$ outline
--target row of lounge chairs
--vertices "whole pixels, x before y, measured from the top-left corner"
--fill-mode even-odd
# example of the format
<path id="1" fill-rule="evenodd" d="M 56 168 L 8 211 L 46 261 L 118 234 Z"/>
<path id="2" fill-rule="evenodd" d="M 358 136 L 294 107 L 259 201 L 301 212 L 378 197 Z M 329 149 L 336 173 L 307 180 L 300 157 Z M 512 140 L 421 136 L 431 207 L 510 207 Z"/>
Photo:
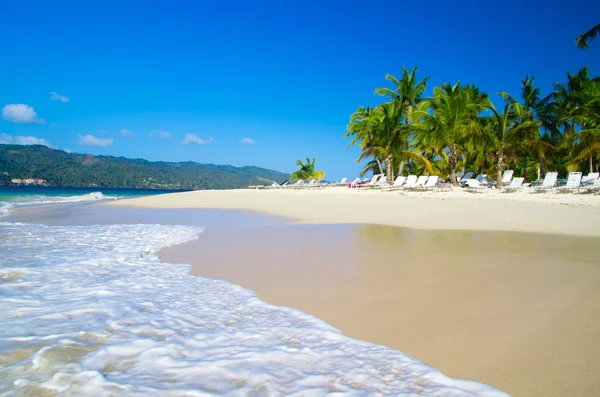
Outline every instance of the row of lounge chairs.
<path id="1" fill-rule="evenodd" d="M 315 179 L 309 182 L 301 180 L 294 183 L 285 182 L 281 184 L 274 182 L 271 188 L 303 189 L 343 186 L 360 189 L 368 188 L 390 190 L 412 190 L 416 191 L 439 190 L 450 190 L 452 185 L 441 182 L 438 176 L 418 176 L 414 175 L 404 176 L 398 176 L 393 183 L 389 184 L 385 175 L 376 173 L 373 177 L 362 180 L 357 178 L 351 182 L 347 182 L 347 178 L 343 178 L 340 182 L 321 183 Z M 505 170 L 502 176 L 504 186 L 501 192 L 506 193 L 514 192 L 528 188 L 530 193 L 550 192 L 573 192 L 600 193 L 600 182 L 599 173 L 591 173 L 584 177 L 581 172 L 569 172 L 565 185 L 558 185 L 558 172 L 548 172 L 542 181 L 526 184 L 523 177 L 513 178 L 514 170 Z M 458 183 L 469 192 L 478 193 L 488 192 L 489 188 L 497 181 L 487 178 L 486 174 L 479 174 L 475 179 L 472 172 L 468 172 L 463 175 L 458 173 L 457 177 Z"/>
<path id="2" fill-rule="evenodd" d="M 543 180 L 537 183 L 525 184 L 524 178 L 521 177 L 512 179 L 512 170 L 506 170 L 503 176 L 503 182 L 508 184 L 502 188 L 502 193 L 507 193 L 514 192 L 528 188 L 530 193 L 556 192 L 559 193 L 582 193 L 580 192 L 591 193 L 600 192 L 600 182 L 599 173 L 590 173 L 585 177 L 579 172 L 569 172 L 565 185 L 558 185 L 558 172 L 547 172 Z M 481 181 L 479 177 L 475 179 L 468 179 L 465 183 L 466 191 L 475 192 L 486 192 L 490 185 Z"/>
<path id="3" fill-rule="evenodd" d="M 376 188 L 387 190 L 409 190 L 420 191 L 433 190 L 443 188 L 447 188 L 446 184 L 439 184 L 439 176 L 425 176 L 425 175 L 417 177 L 416 175 L 402 176 L 398 176 L 392 184 L 388 184 L 387 177 L 382 174 L 376 174 L 369 180 L 362 181 L 356 180 L 349 184 L 350 188 Z"/>

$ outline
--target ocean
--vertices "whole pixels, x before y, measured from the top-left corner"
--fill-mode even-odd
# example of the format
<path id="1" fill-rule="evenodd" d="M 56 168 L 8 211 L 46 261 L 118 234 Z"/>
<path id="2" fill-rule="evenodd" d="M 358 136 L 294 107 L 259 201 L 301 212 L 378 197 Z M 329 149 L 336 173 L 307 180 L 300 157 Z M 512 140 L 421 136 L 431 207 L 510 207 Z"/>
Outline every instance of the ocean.
<path id="1" fill-rule="evenodd" d="M 0 217 L 0 396 L 42 395 L 55 396 L 91 395 L 96 396 L 299 396 L 350 395 L 506 396 L 490 386 L 475 382 L 452 379 L 400 351 L 346 337 L 326 322 L 291 308 L 273 306 L 261 300 L 251 291 L 225 281 L 191 276 L 189 266 L 162 263 L 156 254 L 161 248 L 200 238 L 209 231 L 199 225 L 145 224 L 98 224 L 74 226 L 5 222 Z M 101 189 L 2 188 L 0 194 L 4 214 L 26 206 L 89 202 L 99 202 L 162 192 Z"/>

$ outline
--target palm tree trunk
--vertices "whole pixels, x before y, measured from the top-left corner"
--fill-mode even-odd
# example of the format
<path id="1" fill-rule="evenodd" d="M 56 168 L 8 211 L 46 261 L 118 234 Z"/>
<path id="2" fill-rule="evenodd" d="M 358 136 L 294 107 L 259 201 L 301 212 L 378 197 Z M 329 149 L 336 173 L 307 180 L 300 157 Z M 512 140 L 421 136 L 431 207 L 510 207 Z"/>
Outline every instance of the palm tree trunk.
<path id="1" fill-rule="evenodd" d="M 448 161 L 450 169 L 450 179 L 452 184 L 456 186 L 457 184 L 456 170 L 458 159 L 456 154 L 456 150 L 454 145 L 451 145 L 450 150 L 449 161 Z"/>
<path id="2" fill-rule="evenodd" d="M 594 172 L 593 169 L 593 158 L 591 154 L 589 156 L 589 167 L 590 173 Z"/>
<path id="3" fill-rule="evenodd" d="M 391 154 L 386 157 L 386 170 L 387 182 L 388 184 L 392 182 L 394 177 L 393 172 L 393 166 L 392 161 L 393 159 Z"/>
<path id="4" fill-rule="evenodd" d="M 523 157 L 523 168 L 522 177 L 525 178 L 527 177 L 527 156 L 526 153 Z"/>
<path id="5" fill-rule="evenodd" d="M 379 173 L 382 173 L 383 171 L 383 167 L 381 162 L 379 158 L 375 156 L 375 158 L 379 167 Z"/>
<path id="6" fill-rule="evenodd" d="M 406 166 L 406 161 L 404 160 L 402 160 L 400 164 L 399 169 L 398 176 L 402 175 L 404 170 L 405 164 Z M 404 142 L 404 150 L 408 150 L 408 140 L 405 139 Z M 407 125 L 409 124 L 407 121 Z"/>
<path id="7" fill-rule="evenodd" d="M 497 173 L 496 188 L 498 189 L 502 189 L 503 185 L 502 177 L 505 164 L 504 161 L 504 154 L 502 153 L 498 153 L 497 158 Z"/>

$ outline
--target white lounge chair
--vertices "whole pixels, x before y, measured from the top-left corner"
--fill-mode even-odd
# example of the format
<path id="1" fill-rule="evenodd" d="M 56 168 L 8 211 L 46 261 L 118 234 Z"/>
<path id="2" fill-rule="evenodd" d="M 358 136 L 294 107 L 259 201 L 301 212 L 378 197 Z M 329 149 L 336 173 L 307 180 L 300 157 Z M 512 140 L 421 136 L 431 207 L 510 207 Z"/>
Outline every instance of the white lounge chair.
<path id="1" fill-rule="evenodd" d="M 298 188 L 302 185 L 304 184 L 304 180 L 299 180 L 295 182 L 297 183 L 289 184 L 285 187 L 289 188 L 293 188 L 292 189 Z"/>
<path id="2" fill-rule="evenodd" d="M 417 180 L 414 185 L 415 186 L 409 187 L 407 185 L 406 189 L 411 190 L 420 190 L 426 183 L 429 177 L 430 176 L 426 176 L 422 175 L 423 176 L 419 176 Z"/>
<path id="3" fill-rule="evenodd" d="M 464 185 L 467 181 L 473 177 L 473 173 L 470 171 L 469 171 L 460 179 L 456 178 L 456 183 L 458 183 L 460 185 Z"/>
<path id="4" fill-rule="evenodd" d="M 536 186 L 530 187 L 530 192 L 533 188 L 533 192 L 539 193 L 540 192 L 544 192 L 548 190 L 552 190 L 556 184 L 557 180 L 558 174 L 557 172 L 547 172 L 544 179 L 540 186 Z"/>
<path id="5" fill-rule="evenodd" d="M 514 170 L 506 170 L 503 172 L 502 179 L 502 183 L 505 184 L 509 184 L 513 178 Z"/>
<path id="6" fill-rule="evenodd" d="M 430 176 L 423 175 L 418 177 L 416 184 L 418 187 L 423 186 L 425 185 L 429 177 Z"/>
<path id="7" fill-rule="evenodd" d="M 583 187 L 586 193 L 600 193 L 600 178 L 599 178 L 595 180 L 593 184 L 589 185 Z"/>
<path id="8" fill-rule="evenodd" d="M 587 176 L 583 177 L 581 181 L 582 185 L 587 185 L 594 184 L 599 177 L 600 175 L 600 173 L 596 172 L 594 173 L 589 173 Z"/>
<path id="9" fill-rule="evenodd" d="M 405 181 L 406 181 L 406 177 L 401 175 L 397 177 L 393 184 L 387 187 L 387 190 L 395 190 L 401 188 Z"/>
<path id="10" fill-rule="evenodd" d="M 401 188 L 406 189 L 411 189 L 417 186 L 417 176 L 415 175 L 409 175 L 406 179 L 406 180 L 403 186 L 401 186 Z"/>
<path id="11" fill-rule="evenodd" d="M 468 179 L 465 183 L 466 187 L 465 188 L 466 191 L 473 193 L 483 193 L 488 192 L 488 188 L 485 186 L 479 183 L 479 181 L 475 179 Z"/>
<path id="12" fill-rule="evenodd" d="M 384 176 L 383 174 L 376 174 L 366 183 L 362 184 L 358 184 L 354 187 L 362 188 L 367 187 L 373 187 L 378 180 Z"/>
<path id="13" fill-rule="evenodd" d="M 387 182 L 387 176 L 383 175 L 379 180 L 377 180 L 373 186 L 376 187 L 384 187 L 389 185 Z"/>
<path id="14" fill-rule="evenodd" d="M 417 190 L 422 191 L 432 190 L 435 189 L 439 178 L 438 176 L 429 176 L 425 184 L 421 186 L 418 187 Z"/>
<path id="15" fill-rule="evenodd" d="M 567 178 L 567 182 L 565 186 L 561 186 L 557 188 L 557 192 L 561 192 L 564 193 L 568 192 L 572 192 L 579 189 L 581 183 L 582 173 L 580 172 L 570 172 Z"/>
<path id="16" fill-rule="evenodd" d="M 517 178 L 512 179 L 512 180 L 508 186 L 503 187 L 502 192 L 503 193 L 515 192 L 516 191 L 522 188 L 523 183 L 525 178 L 521 177 Z"/>
<path id="17" fill-rule="evenodd" d="M 347 178 L 348 177 L 344 177 L 339 183 L 336 183 L 336 185 L 344 186 L 346 184 Z"/>

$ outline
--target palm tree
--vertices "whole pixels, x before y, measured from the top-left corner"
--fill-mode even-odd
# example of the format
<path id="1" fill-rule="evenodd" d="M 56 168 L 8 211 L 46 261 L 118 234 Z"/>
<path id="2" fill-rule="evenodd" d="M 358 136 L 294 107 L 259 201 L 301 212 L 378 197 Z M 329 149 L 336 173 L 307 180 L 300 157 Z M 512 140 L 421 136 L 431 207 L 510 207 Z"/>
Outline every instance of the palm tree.
<path id="1" fill-rule="evenodd" d="M 422 95 L 426 88 L 427 81 L 431 76 L 427 76 L 418 83 L 416 75 L 418 66 L 415 66 L 410 73 L 403 65 L 402 70 L 402 76 L 400 80 L 390 74 L 386 74 L 386 79 L 395 85 L 394 89 L 384 88 L 378 88 L 374 91 L 379 95 L 389 97 L 392 101 L 401 103 L 405 117 L 404 122 L 407 127 L 407 135 L 412 133 L 410 126 L 414 121 L 413 115 L 413 111 L 422 100 Z M 406 158 L 401 160 L 399 167 L 398 175 L 402 174 Z M 403 141 L 404 146 L 403 150 L 409 149 L 408 135 Z"/>
<path id="2" fill-rule="evenodd" d="M 413 111 L 415 115 L 422 118 L 423 122 L 418 125 L 418 133 L 420 141 L 425 145 L 442 147 L 447 151 L 448 163 L 450 170 L 450 179 L 453 184 L 457 185 L 456 173 L 460 152 L 468 136 L 479 129 L 478 122 L 479 114 L 487 103 L 487 95 L 480 93 L 476 88 L 469 86 L 463 87 L 458 83 L 454 85 L 447 84 L 434 88 L 434 95 L 430 102 L 432 114 L 423 109 Z"/>
<path id="3" fill-rule="evenodd" d="M 529 123 L 530 127 L 521 129 L 522 148 L 521 153 L 523 157 L 522 176 L 527 178 L 527 166 L 528 162 L 527 158 L 531 151 L 535 153 L 539 159 L 540 173 L 542 177 L 545 175 L 545 159 L 547 150 L 554 150 L 553 146 L 543 140 L 540 131 L 546 110 L 551 102 L 552 98 L 552 94 L 542 98 L 540 87 L 534 87 L 535 76 L 531 77 L 527 76 L 521 83 L 521 89 L 520 102 L 505 92 L 498 92 L 504 100 L 514 104 L 514 109 L 521 123 L 537 120 L 541 120 L 537 123 Z"/>
<path id="4" fill-rule="evenodd" d="M 377 161 L 379 171 L 385 169 L 389 183 L 394 180 L 394 158 L 410 159 L 424 164 L 425 168 L 432 171 L 430 162 L 424 157 L 412 151 L 404 143 L 408 138 L 408 127 L 402 122 L 405 117 L 403 105 L 396 101 L 385 103 L 372 109 L 359 108 L 359 110 L 352 115 L 345 137 L 353 136 L 353 140 L 349 145 L 359 144 L 362 151 L 356 162 L 372 157 Z"/>
<path id="5" fill-rule="evenodd" d="M 582 129 L 576 132 L 576 144 L 573 156 L 570 161 L 570 164 L 576 164 L 587 160 L 589 163 L 589 172 L 594 172 L 594 157 L 600 156 L 600 90 L 593 85 L 582 95 L 582 105 L 576 108 L 571 112 L 571 116 L 574 122 L 581 125 Z"/>
<path id="6" fill-rule="evenodd" d="M 371 147 L 376 145 L 375 140 L 375 127 L 373 123 L 373 116 L 374 112 L 371 107 L 360 107 L 350 116 L 350 122 L 347 127 L 347 131 L 343 137 L 353 137 L 347 148 L 358 144 L 362 152 L 357 161 L 358 164 L 363 158 L 373 155 L 378 166 L 379 170 L 383 171 L 382 161 L 371 149 Z M 370 153 L 367 155 L 364 153 Z"/>
<path id="7" fill-rule="evenodd" d="M 588 41 L 593 41 L 600 32 L 600 24 L 598 24 L 585 33 L 581 35 L 576 38 L 575 42 L 578 47 L 582 49 L 589 49 L 588 44 L 587 46 Z"/>
<path id="8" fill-rule="evenodd" d="M 600 78 L 590 78 L 588 72 L 588 68 L 584 67 L 575 74 L 567 73 L 567 84 L 555 83 L 555 90 L 553 94 L 553 101 L 548 107 L 547 114 L 547 118 L 550 130 L 556 135 L 561 134 L 561 139 L 560 146 L 566 158 L 571 160 L 566 162 L 567 168 L 574 171 L 580 167 L 571 159 L 576 158 L 576 153 L 580 148 L 580 139 L 582 134 L 578 133 L 579 130 L 587 130 L 587 126 L 581 123 L 585 120 L 581 113 L 590 99 L 599 88 L 600 82 Z"/>
<path id="9" fill-rule="evenodd" d="M 496 170 L 497 174 L 496 185 L 497 190 L 503 187 L 502 175 L 508 160 L 515 157 L 521 148 L 523 140 L 519 133 L 535 127 L 538 123 L 534 120 L 523 121 L 523 115 L 519 113 L 520 105 L 510 99 L 505 101 L 505 105 L 502 112 L 498 112 L 492 103 L 486 107 L 492 111 L 493 115 L 485 130 L 484 139 L 489 142 L 490 153 L 496 161 Z"/>
<path id="10" fill-rule="evenodd" d="M 312 160 L 310 158 L 306 158 L 306 164 L 299 160 L 298 159 L 296 165 L 301 168 L 290 175 L 290 180 L 306 180 L 315 179 L 320 180 L 324 179 L 325 175 L 324 171 L 316 171 L 315 166 L 316 157 L 313 157 Z"/>

